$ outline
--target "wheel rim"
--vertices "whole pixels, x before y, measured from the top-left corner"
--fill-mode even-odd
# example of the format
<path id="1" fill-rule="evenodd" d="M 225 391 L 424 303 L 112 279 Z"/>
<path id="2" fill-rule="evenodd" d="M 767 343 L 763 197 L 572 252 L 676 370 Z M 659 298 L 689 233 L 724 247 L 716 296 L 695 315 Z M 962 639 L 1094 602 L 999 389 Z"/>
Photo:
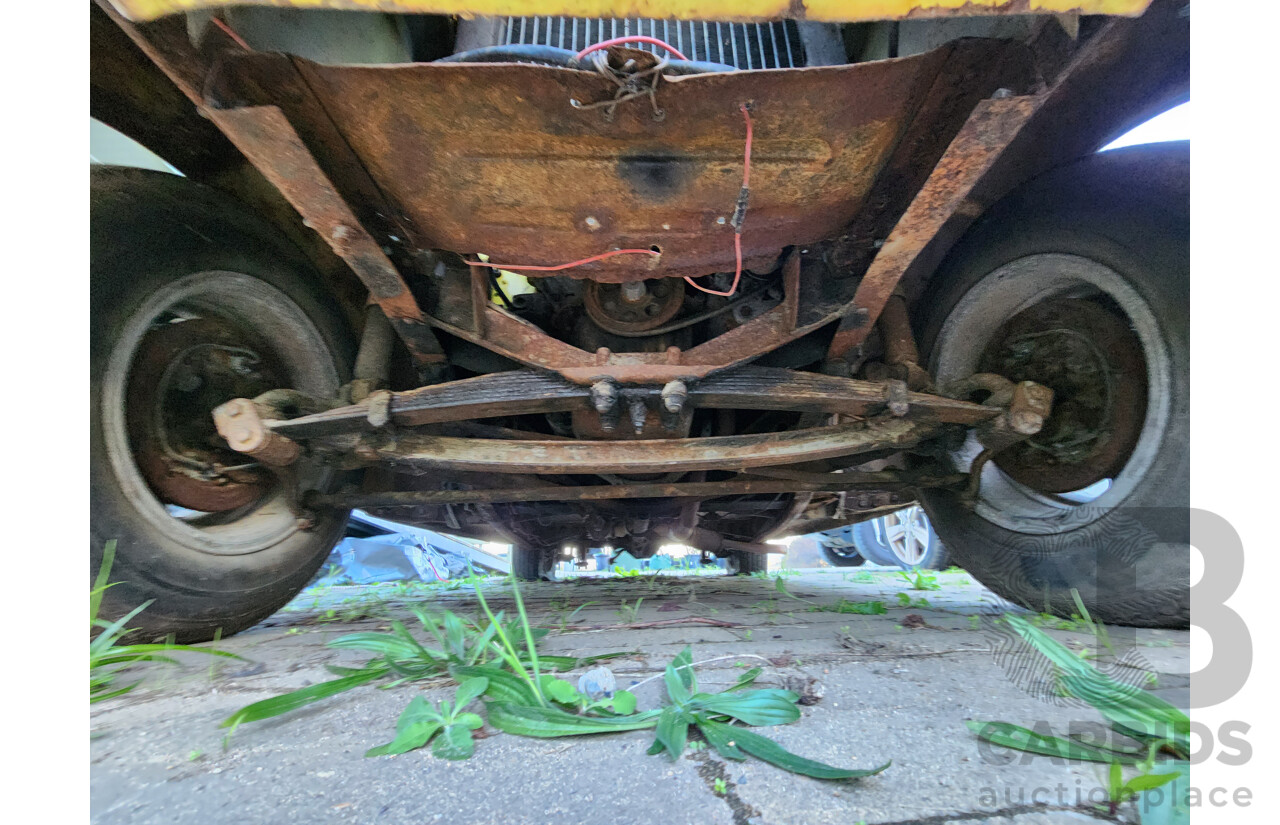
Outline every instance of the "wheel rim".
<path id="1" fill-rule="evenodd" d="M 171 541 L 204 554 L 228 556 L 249 554 L 273 547 L 299 529 L 280 485 L 264 470 L 238 462 L 245 474 L 225 487 L 238 488 L 233 495 L 218 496 L 206 479 L 192 478 L 169 485 L 160 478 L 173 467 L 156 468 L 154 443 L 145 446 L 139 441 L 163 432 L 167 457 L 190 456 L 191 441 L 177 438 L 155 419 L 192 380 L 182 370 L 211 352 L 257 360 L 264 367 L 249 380 L 228 383 L 225 392 L 247 391 L 278 381 L 315 397 L 332 397 L 341 384 L 330 358 L 316 356 L 330 351 L 327 342 L 305 312 L 284 293 L 259 279 L 239 273 L 212 271 L 188 275 L 154 292 L 125 320 L 103 377 L 102 422 L 106 450 L 114 474 L 123 491 L 140 514 Z M 303 489 L 325 487 L 333 472 L 317 465 L 301 464 L 297 469 Z M 194 433 L 207 432 L 200 414 L 193 414 Z M 200 330 L 180 329 L 188 324 L 200 324 Z M 182 346 L 164 349 L 176 339 Z M 215 474 L 227 472 L 225 463 Z"/>
<path id="2" fill-rule="evenodd" d="M 922 508 L 918 506 L 913 506 L 884 517 L 884 526 L 887 546 L 898 561 L 910 567 L 920 566 L 924 561 L 929 549 L 929 525 Z"/>
<path id="3" fill-rule="evenodd" d="M 934 347 L 935 374 L 942 385 L 990 368 L 993 348 L 1019 314 L 1058 302 L 1087 301 L 1117 315 L 1138 351 L 1146 378 L 1136 432 L 1126 432 L 1127 443 L 1121 455 L 1105 454 L 1076 475 L 1057 478 L 1055 483 L 1041 483 L 1015 460 L 991 461 L 983 468 L 979 496 L 974 509 L 979 516 L 1006 529 L 1029 534 L 1046 534 L 1068 531 L 1091 523 L 1122 502 L 1140 485 L 1156 456 L 1171 412 L 1173 371 L 1163 334 L 1147 301 L 1116 271 L 1099 262 L 1076 255 L 1049 253 L 1019 258 L 991 272 L 965 294 L 944 323 Z M 971 433 L 964 445 L 951 454 L 957 468 L 966 472 L 983 448 Z M 1080 486 L 1106 490 L 1092 499 L 1073 485 L 1086 480 L 1091 482 Z M 1072 399 L 1055 399 L 1055 409 Z M 1109 478 L 1092 478 L 1100 473 L 1111 473 Z"/>

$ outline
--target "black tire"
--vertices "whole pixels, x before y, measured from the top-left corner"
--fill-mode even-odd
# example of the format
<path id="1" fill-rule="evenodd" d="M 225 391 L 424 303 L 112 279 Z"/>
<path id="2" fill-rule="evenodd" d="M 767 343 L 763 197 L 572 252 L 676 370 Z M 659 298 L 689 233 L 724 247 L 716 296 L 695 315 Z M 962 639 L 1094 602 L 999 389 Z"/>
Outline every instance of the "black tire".
<path id="1" fill-rule="evenodd" d="M 852 526 L 850 533 L 851 540 L 856 551 L 865 561 L 869 561 L 875 564 L 888 564 L 888 549 L 877 532 L 874 518 Z"/>
<path id="2" fill-rule="evenodd" d="M 1039 470 L 1016 480 L 999 465 L 1007 451 L 985 465 L 978 501 L 968 504 L 958 493 L 926 490 L 921 499 L 932 523 L 958 563 L 997 594 L 1027 608 L 1067 616 L 1078 611 L 1071 596 L 1074 589 L 1094 617 L 1109 623 L 1156 627 L 1187 627 L 1190 617 L 1188 543 L 1189 465 L 1189 144 L 1179 142 L 1096 154 L 1038 179 L 993 209 L 951 254 L 923 300 L 922 340 L 940 384 L 977 371 L 995 341 L 1011 342 L 1009 319 L 1052 300 L 1086 302 L 1111 314 L 1128 346 L 1092 345 L 1103 368 L 1090 373 L 1113 376 L 1117 349 L 1140 353 L 1139 377 L 1125 385 L 1104 377 L 1105 428 L 1085 432 L 1080 460 L 1056 454 Z M 1073 505 L 1061 496 L 1069 487 L 1034 483 L 1078 471 L 1074 485 L 1093 473 L 1106 472 L 1112 486 L 1089 505 Z M 957 469 L 967 470 L 979 447 L 971 439 L 951 454 Z M 1103 458 L 1126 426 L 1134 435 L 1103 470 Z M 1068 392 L 1055 397 L 1055 413 L 1086 403 Z M 1053 333 L 1088 340 L 1082 332 L 1064 321 Z M 1142 391 L 1141 406 L 1132 400 L 1134 391 Z"/>
<path id="3" fill-rule="evenodd" d="M 549 578 L 554 561 L 552 552 L 547 548 L 541 548 L 516 545 L 510 550 L 511 574 L 515 579 L 523 581 L 537 581 Z"/>
<path id="4" fill-rule="evenodd" d="M 306 585 L 342 534 L 347 512 L 326 511 L 307 530 L 283 504 L 279 482 L 259 467 L 260 493 L 249 503 L 208 516 L 183 520 L 156 491 L 155 479 L 138 468 L 135 429 L 144 416 L 129 413 L 135 399 L 151 382 L 138 377 L 139 353 L 166 355 L 151 342 L 164 330 L 192 330 L 191 319 L 233 330 L 262 350 L 242 364 L 275 364 L 290 386 L 317 395 L 334 394 L 347 379 L 352 350 L 349 330 L 302 255 L 237 202 L 211 189 L 172 175 L 133 169 L 94 166 L 91 170 L 91 576 L 99 570 L 107 541 L 117 541 L 111 580 L 121 583 L 105 591 L 101 614 L 114 618 L 148 601 L 152 603 L 130 623 L 146 639 L 172 634 L 181 642 L 200 641 L 246 629 L 278 609 Z M 331 489 L 335 474 L 304 461 L 296 465 L 309 487 Z M 167 396 L 157 389 L 152 409 L 166 408 Z M 193 415 L 185 421 L 207 426 L 204 417 Z"/>
<path id="5" fill-rule="evenodd" d="M 768 571 L 768 561 L 769 557 L 767 554 L 746 552 L 731 552 L 728 557 L 730 565 L 734 575 L 749 575 Z"/>

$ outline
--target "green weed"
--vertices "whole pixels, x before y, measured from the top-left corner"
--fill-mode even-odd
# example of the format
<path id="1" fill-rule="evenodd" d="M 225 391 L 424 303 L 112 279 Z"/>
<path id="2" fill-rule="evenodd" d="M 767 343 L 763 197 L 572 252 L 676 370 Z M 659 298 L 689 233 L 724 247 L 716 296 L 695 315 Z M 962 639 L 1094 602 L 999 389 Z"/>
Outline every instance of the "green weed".
<path id="1" fill-rule="evenodd" d="M 214 649 L 175 644 L 170 641 L 156 644 L 121 644 L 121 640 L 132 631 L 126 625 L 153 603 L 149 600 L 112 623 L 98 617 L 104 592 L 119 582 L 108 582 L 116 550 L 116 540 L 110 540 L 105 544 L 102 563 L 91 590 L 91 634 L 97 630 L 90 643 L 90 704 L 128 693 L 141 683 L 141 679 L 123 686 L 119 686 L 119 679 L 130 667 L 145 662 L 179 663 L 168 655 L 173 652 L 194 652 L 229 658 L 241 658 L 230 653 Z"/>
<path id="2" fill-rule="evenodd" d="M 636 622 L 638 617 L 641 605 L 644 600 L 641 596 L 632 605 L 625 601 L 621 602 L 619 609 L 615 612 L 621 619 L 624 624 L 632 624 Z"/>
<path id="3" fill-rule="evenodd" d="M 841 613 L 846 614 L 871 615 L 881 615 L 887 612 L 885 604 L 881 601 L 863 601 L 859 602 L 851 601 L 842 598 L 834 605 L 828 605 L 811 608 L 811 610 Z"/>
<path id="4" fill-rule="evenodd" d="M 1089 703 L 1108 721 L 1117 740 L 1107 745 L 1097 744 L 1077 735 L 1061 738 L 1008 723 L 972 721 L 965 724 L 982 740 L 1004 747 L 1066 760 L 1103 763 L 1108 766 L 1108 814 L 1114 816 L 1119 808 L 1139 793 L 1173 781 L 1186 773 L 1191 750 L 1189 717 L 1176 707 L 1138 687 L 1121 683 L 1101 672 L 1024 618 L 1010 614 L 1003 619 L 1035 650 L 1052 663 L 1059 694 Z M 1077 597 L 1082 622 L 1097 630 Z M 1184 812 L 1174 811 L 1178 822 L 1189 822 Z M 1124 768 L 1136 769 L 1136 774 L 1124 780 Z"/>
<path id="5" fill-rule="evenodd" d="M 915 568 L 909 573 L 906 571 L 899 571 L 899 575 L 909 584 L 911 589 L 916 590 L 938 590 L 942 587 L 937 581 L 937 575 Z"/>

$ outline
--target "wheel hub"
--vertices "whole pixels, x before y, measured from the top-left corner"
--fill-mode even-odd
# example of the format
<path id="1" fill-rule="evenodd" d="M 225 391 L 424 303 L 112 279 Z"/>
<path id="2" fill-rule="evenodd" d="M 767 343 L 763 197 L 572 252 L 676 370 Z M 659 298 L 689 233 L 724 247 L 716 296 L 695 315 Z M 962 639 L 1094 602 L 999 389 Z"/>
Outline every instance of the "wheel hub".
<path id="1" fill-rule="evenodd" d="M 148 485 L 162 502 L 202 512 L 226 512 L 255 502 L 271 485 L 271 474 L 229 449 L 217 434 L 209 410 L 234 397 L 253 397 L 281 384 L 279 367 L 260 354 L 262 350 L 224 322 L 203 318 L 156 325 L 140 341 L 128 384 L 126 418 L 134 459 Z"/>
<path id="2" fill-rule="evenodd" d="M 1054 407 L 1041 433 L 1000 453 L 995 460 L 996 465 L 1015 480 L 1046 493 L 1064 493 L 1079 490 L 1119 473 L 1141 434 L 1146 405 L 1146 370 L 1139 339 L 1118 316 L 1091 300 L 1067 298 L 1044 302 L 1019 313 L 1002 329 L 984 355 L 985 368 L 1018 382 L 1031 380 L 1054 389 Z"/>
<path id="3" fill-rule="evenodd" d="M 918 506 L 912 506 L 884 517 L 884 525 L 887 545 L 892 553 L 903 563 L 913 567 L 921 564 L 927 552 L 929 540 L 929 527 L 923 509 Z"/>

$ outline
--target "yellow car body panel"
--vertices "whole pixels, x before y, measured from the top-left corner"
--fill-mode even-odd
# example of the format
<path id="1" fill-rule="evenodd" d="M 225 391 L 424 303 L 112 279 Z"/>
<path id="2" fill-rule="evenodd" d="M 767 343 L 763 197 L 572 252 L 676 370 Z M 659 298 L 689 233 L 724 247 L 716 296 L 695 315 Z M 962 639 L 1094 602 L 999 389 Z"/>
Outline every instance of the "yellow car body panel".
<path id="1" fill-rule="evenodd" d="M 147 21 L 175 13 L 239 5 L 409 13 L 430 13 L 466 16 L 565 16 L 580 17 L 763 21 L 788 18 L 832 22 L 850 22 L 912 18 L 1014 14 L 1097 14 L 1135 16 L 1146 10 L 1151 0 L 923 0 L 809 0 L 800 4 L 792 0 L 111 0 L 112 4 L 133 21 Z"/>

